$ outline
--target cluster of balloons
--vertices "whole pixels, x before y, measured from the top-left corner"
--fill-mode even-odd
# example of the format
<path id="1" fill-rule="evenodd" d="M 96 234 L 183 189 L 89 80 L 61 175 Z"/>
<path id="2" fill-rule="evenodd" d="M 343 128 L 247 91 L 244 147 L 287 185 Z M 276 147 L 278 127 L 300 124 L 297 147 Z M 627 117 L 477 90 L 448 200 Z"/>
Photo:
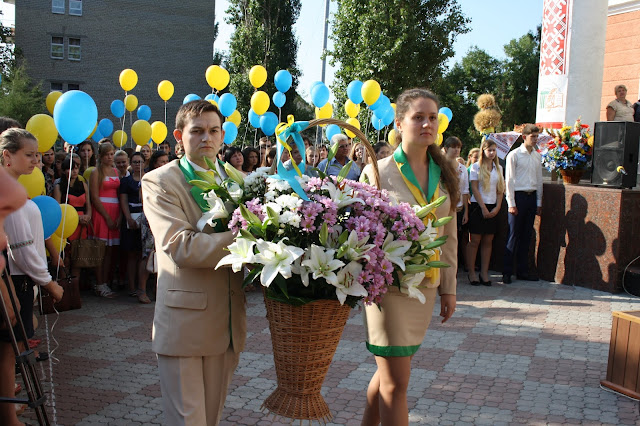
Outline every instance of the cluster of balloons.
<path id="1" fill-rule="evenodd" d="M 345 112 L 354 120 L 360 110 L 360 105 L 363 101 L 373 113 L 371 116 L 371 123 L 374 128 L 379 131 L 383 128 L 392 124 L 395 117 L 395 104 L 392 104 L 387 96 L 383 94 L 380 86 L 378 82 L 374 80 L 365 81 L 364 83 L 358 80 L 354 80 L 348 84 L 347 90 L 348 99 L 345 103 Z"/>
<path id="2" fill-rule="evenodd" d="M 279 70 L 274 76 L 274 83 L 278 91 L 274 93 L 272 98 L 264 91 L 258 89 L 264 85 L 268 77 L 266 69 L 260 65 L 254 65 L 249 72 L 249 80 L 256 90 L 252 96 L 250 104 L 251 106 L 248 116 L 249 122 L 255 129 L 260 128 L 265 135 L 269 136 L 273 135 L 279 122 L 279 118 L 275 113 L 268 110 L 272 101 L 277 108 L 281 108 L 286 102 L 286 93 L 291 87 L 293 79 L 289 71 L 285 70 Z"/>
<path id="3" fill-rule="evenodd" d="M 41 213 L 44 235 L 45 239 L 51 238 L 56 247 L 64 248 L 66 246 L 67 238 L 73 234 L 77 228 L 79 223 L 79 217 L 77 212 L 74 207 L 68 204 L 59 204 L 56 200 L 51 197 L 43 195 L 39 195 L 32 199 L 39 209 Z"/>

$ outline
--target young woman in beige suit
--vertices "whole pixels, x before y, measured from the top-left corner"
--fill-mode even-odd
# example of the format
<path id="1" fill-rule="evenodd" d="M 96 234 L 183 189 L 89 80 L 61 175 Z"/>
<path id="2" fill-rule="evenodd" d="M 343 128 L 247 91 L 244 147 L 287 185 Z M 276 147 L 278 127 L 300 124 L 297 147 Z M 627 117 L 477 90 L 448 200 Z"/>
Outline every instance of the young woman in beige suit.
<path id="1" fill-rule="evenodd" d="M 411 359 L 422 343 L 430 322 L 436 298 L 436 293 L 440 293 L 442 322 L 446 322 L 454 312 L 456 304 L 457 239 L 456 226 L 456 207 L 459 196 L 457 173 L 453 166 L 443 155 L 435 142 L 437 136 L 439 103 L 436 95 L 425 89 L 411 89 L 402 93 L 396 103 L 396 125 L 399 135 L 400 143 L 393 155 L 378 162 L 381 188 L 386 190 L 400 202 L 425 205 L 445 194 L 448 200 L 435 211 L 436 217 L 453 216 L 453 220 L 439 230 L 439 235 L 449 235 L 439 258 L 451 266 L 425 274 L 421 289 L 427 301 L 423 305 L 418 299 L 410 298 L 395 287 L 390 287 L 379 306 L 373 305 L 365 307 L 364 317 L 367 334 L 367 347 L 375 356 L 377 369 L 370 382 L 367 392 L 367 404 L 363 418 L 362 425 L 408 425 L 407 391 L 411 370 Z M 363 172 L 373 183 L 371 166 L 367 166 Z"/>

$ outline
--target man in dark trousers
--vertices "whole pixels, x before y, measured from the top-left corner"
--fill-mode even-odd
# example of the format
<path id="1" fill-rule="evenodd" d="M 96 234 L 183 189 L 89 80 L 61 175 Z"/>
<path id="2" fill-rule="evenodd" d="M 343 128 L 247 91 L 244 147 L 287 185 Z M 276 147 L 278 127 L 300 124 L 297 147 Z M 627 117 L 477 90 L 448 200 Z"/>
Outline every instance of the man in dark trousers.
<path id="1" fill-rule="evenodd" d="M 537 151 L 537 141 L 540 129 L 532 124 L 526 124 L 521 134 L 524 140 L 521 146 L 508 154 L 506 158 L 506 186 L 509 230 L 504 257 L 503 280 L 504 284 L 510 284 L 513 272 L 514 254 L 517 260 L 517 278 L 522 280 L 537 281 L 538 277 L 528 272 L 528 254 L 535 216 L 541 214 L 543 184 L 542 179 L 541 156 Z"/>

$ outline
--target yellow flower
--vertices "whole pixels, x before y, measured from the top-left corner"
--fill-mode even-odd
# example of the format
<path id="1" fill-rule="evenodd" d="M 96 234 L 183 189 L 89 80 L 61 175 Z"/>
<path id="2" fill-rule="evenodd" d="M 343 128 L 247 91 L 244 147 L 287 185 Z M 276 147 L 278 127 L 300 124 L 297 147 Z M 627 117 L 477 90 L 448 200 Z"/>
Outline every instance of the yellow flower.
<path id="1" fill-rule="evenodd" d="M 587 142 L 590 147 L 593 147 L 594 138 L 592 134 L 590 137 L 589 135 Z"/>

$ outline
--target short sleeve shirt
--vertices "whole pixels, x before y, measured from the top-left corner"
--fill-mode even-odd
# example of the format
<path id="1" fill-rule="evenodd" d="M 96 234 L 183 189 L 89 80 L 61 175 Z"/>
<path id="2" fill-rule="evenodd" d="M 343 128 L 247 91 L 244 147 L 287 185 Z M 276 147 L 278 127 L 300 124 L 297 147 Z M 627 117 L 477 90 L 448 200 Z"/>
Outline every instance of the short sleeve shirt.
<path id="1" fill-rule="evenodd" d="M 628 100 L 626 103 L 622 103 L 615 99 L 606 106 L 612 108 L 615 112 L 614 121 L 629 121 L 634 122 L 634 111 L 632 105 Z"/>
<path id="2" fill-rule="evenodd" d="M 498 170 L 494 166 L 490 174 L 490 179 L 488 191 L 484 192 L 483 185 L 479 178 L 479 162 L 472 164 L 470 169 L 469 180 L 472 181 L 478 181 L 479 191 L 485 204 L 495 204 L 497 201 L 497 186 L 499 178 L 497 174 L 502 172 Z M 471 197 L 471 202 L 478 202 L 473 194 Z"/>

